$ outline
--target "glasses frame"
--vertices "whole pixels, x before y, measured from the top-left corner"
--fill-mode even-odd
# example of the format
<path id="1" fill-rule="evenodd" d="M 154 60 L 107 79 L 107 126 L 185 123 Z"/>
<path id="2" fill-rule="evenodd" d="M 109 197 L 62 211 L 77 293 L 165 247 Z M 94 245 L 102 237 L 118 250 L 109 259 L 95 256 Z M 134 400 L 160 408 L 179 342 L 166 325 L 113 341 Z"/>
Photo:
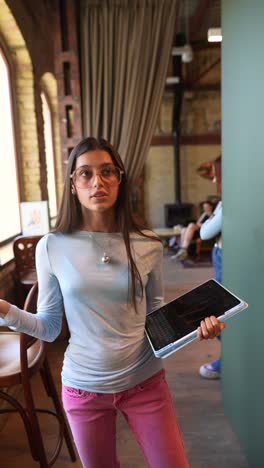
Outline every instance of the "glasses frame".
<path id="1" fill-rule="evenodd" d="M 117 166 L 115 164 L 111 164 L 119 171 L 120 175 L 120 181 L 117 181 L 117 185 L 121 185 L 120 184 L 122 180 L 122 176 L 125 172 L 125 171 L 121 169 Z M 74 177 L 76 174 L 77 169 L 75 169 L 70 175 L 70 179 L 74 182 L 72 183 L 77 183 L 74 181 Z M 105 181 L 104 177 L 97 170 L 95 174 L 93 174 L 92 180 L 95 175 L 99 175 L 101 179 L 107 183 L 110 183 L 106 181 Z M 103 169 L 108 166 L 103 166 L 101 169 Z M 79 187 L 76 185 L 79 188 L 85 188 L 83 187 Z M 111 185 L 116 185 L 114 184 L 108 184 Z M 98 170 L 100 171 L 100 169 Z M 89 188 L 88 186 L 87 188 Z"/>

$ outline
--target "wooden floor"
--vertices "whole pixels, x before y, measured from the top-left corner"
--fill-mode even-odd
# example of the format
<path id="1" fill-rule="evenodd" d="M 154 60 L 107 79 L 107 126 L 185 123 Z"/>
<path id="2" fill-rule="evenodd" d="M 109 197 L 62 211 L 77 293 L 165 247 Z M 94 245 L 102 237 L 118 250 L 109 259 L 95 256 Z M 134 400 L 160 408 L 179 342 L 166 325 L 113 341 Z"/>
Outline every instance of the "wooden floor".
<path id="1" fill-rule="evenodd" d="M 210 342 L 192 343 L 168 358 L 164 362 L 170 387 L 172 392 L 186 447 L 191 468 L 248 468 L 247 464 L 234 434 L 224 414 L 221 400 L 220 381 L 207 381 L 201 378 L 198 373 L 199 366 L 203 363 L 217 357 L 221 346 L 216 339 Z M 17 416 L 12 416 L 0 434 L 0 468 L 36 468 L 39 464 L 32 461 L 22 425 Z M 169 260 L 169 256 L 165 256 L 164 261 L 166 301 L 171 299 L 212 276 L 214 271 L 209 267 L 184 269 L 181 265 Z M 146 468 L 146 464 L 137 445 L 122 416 L 118 420 L 118 452 L 122 468 Z M 60 392 L 60 372 L 63 353 L 65 346 L 65 342 L 57 342 L 49 346 L 49 360 L 56 383 Z M 41 421 L 42 429 L 48 450 L 53 446 L 56 425 L 50 418 L 45 416 Z M 79 460 L 73 465 L 69 459 L 66 447 L 64 445 L 59 458 L 54 466 L 58 468 L 82 468 Z M 36 379 L 34 383 L 35 387 L 35 392 L 39 405 L 46 404 L 40 380 Z"/>

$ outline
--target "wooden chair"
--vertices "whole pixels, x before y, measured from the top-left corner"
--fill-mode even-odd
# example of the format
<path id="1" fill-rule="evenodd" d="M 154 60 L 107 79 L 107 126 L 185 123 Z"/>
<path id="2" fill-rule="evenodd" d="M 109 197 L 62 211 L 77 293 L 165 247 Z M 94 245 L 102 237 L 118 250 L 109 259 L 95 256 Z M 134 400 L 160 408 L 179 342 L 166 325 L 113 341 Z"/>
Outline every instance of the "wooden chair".
<path id="1" fill-rule="evenodd" d="M 50 370 L 45 350 L 45 345 L 43 341 L 24 334 L 10 331 L 0 332 L 0 399 L 4 400 L 13 407 L 0 409 L 0 414 L 18 412 L 22 419 L 28 439 L 30 449 L 33 459 L 39 462 L 40 467 L 45 468 L 52 466 L 58 457 L 62 446 L 63 439 L 65 439 L 72 462 L 76 459 L 71 437 L 61 403 L 57 393 L 53 379 Z M 47 454 L 45 450 L 38 417 L 38 412 L 50 414 L 56 417 L 58 424 L 58 436 L 56 446 L 53 452 L 48 459 Z M 47 394 L 52 399 L 55 410 L 43 408 L 41 409 L 35 407 L 31 384 L 31 378 L 39 371 Z M 37 281 L 30 291 L 25 303 L 24 309 L 32 313 L 36 311 L 38 291 Z M 24 406 L 19 400 L 5 390 L 18 384 L 22 385 Z"/>
<path id="2" fill-rule="evenodd" d="M 16 269 L 15 268 L 16 281 L 17 303 L 19 307 L 23 307 L 26 297 L 29 291 L 33 285 L 37 280 L 36 270 L 35 263 L 35 254 L 36 246 L 41 237 L 42 236 L 17 236 L 14 241 L 13 245 L 13 249 L 15 261 Z"/>
<path id="3" fill-rule="evenodd" d="M 210 254 L 213 248 L 215 242 L 215 238 L 206 240 L 202 240 L 199 236 L 195 241 L 196 245 L 195 243 L 196 249 L 195 247 L 196 259 L 199 260 L 200 260 L 202 254 L 206 254 L 210 256 Z"/>

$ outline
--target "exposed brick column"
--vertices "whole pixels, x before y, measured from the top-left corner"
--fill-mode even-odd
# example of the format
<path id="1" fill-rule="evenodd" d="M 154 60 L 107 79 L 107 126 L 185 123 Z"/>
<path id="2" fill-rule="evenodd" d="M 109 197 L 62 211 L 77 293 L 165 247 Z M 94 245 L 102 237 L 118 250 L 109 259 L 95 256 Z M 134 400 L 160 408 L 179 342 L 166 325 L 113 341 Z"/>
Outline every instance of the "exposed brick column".
<path id="1" fill-rule="evenodd" d="M 62 171 L 64 175 L 68 158 L 73 147 L 79 142 L 82 137 L 81 104 L 80 91 L 80 82 L 79 59 L 77 36 L 75 0 L 57 0 L 57 6 L 54 18 L 55 22 L 55 42 L 54 46 L 55 52 L 55 70 L 58 88 L 59 114 L 59 124 L 61 140 L 61 149 Z"/>

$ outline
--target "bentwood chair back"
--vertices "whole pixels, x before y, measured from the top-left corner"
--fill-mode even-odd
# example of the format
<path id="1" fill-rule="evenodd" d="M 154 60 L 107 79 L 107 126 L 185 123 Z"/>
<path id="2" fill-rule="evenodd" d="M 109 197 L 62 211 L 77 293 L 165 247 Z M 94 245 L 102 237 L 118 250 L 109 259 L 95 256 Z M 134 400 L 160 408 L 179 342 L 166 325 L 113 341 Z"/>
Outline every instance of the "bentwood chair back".
<path id="1" fill-rule="evenodd" d="M 13 244 L 13 249 L 15 262 L 15 266 L 17 301 L 19 307 L 23 307 L 26 297 L 29 291 L 33 285 L 37 280 L 36 270 L 35 263 L 35 253 L 36 247 L 38 242 L 42 236 L 25 236 L 21 235 L 16 237 Z"/>
<path id="2" fill-rule="evenodd" d="M 42 468 L 47 468 L 53 465 L 60 453 L 64 438 L 73 463 L 76 459 L 71 437 L 63 410 L 53 379 L 50 369 L 45 349 L 45 343 L 39 339 L 33 338 L 26 334 L 9 331 L 2 331 L 0 334 L 0 398 L 9 404 L 0 408 L 0 414 L 17 412 L 21 416 L 27 436 L 32 458 L 37 461 Z M 39 413 L 45 413 L 55 417 L 58 424 L 58 434 L 56 444 L 53 453 L 48 456 L 44 444 L 39 418 Z M 34 398 L 31 382 L 34 375 L 40 373 L 44 387 L 48 396 L 53 402 L 54 409 L 46 408 L 36 408 Z M 27 297 L 24 307 L 26 311 L 34 313 L 37 307 L 38 287 L 37 281 L 31 289 Z M 21 385 L 23 394 L 23 404 L 14 396 L 7 390 L 14 385 Z"/>

